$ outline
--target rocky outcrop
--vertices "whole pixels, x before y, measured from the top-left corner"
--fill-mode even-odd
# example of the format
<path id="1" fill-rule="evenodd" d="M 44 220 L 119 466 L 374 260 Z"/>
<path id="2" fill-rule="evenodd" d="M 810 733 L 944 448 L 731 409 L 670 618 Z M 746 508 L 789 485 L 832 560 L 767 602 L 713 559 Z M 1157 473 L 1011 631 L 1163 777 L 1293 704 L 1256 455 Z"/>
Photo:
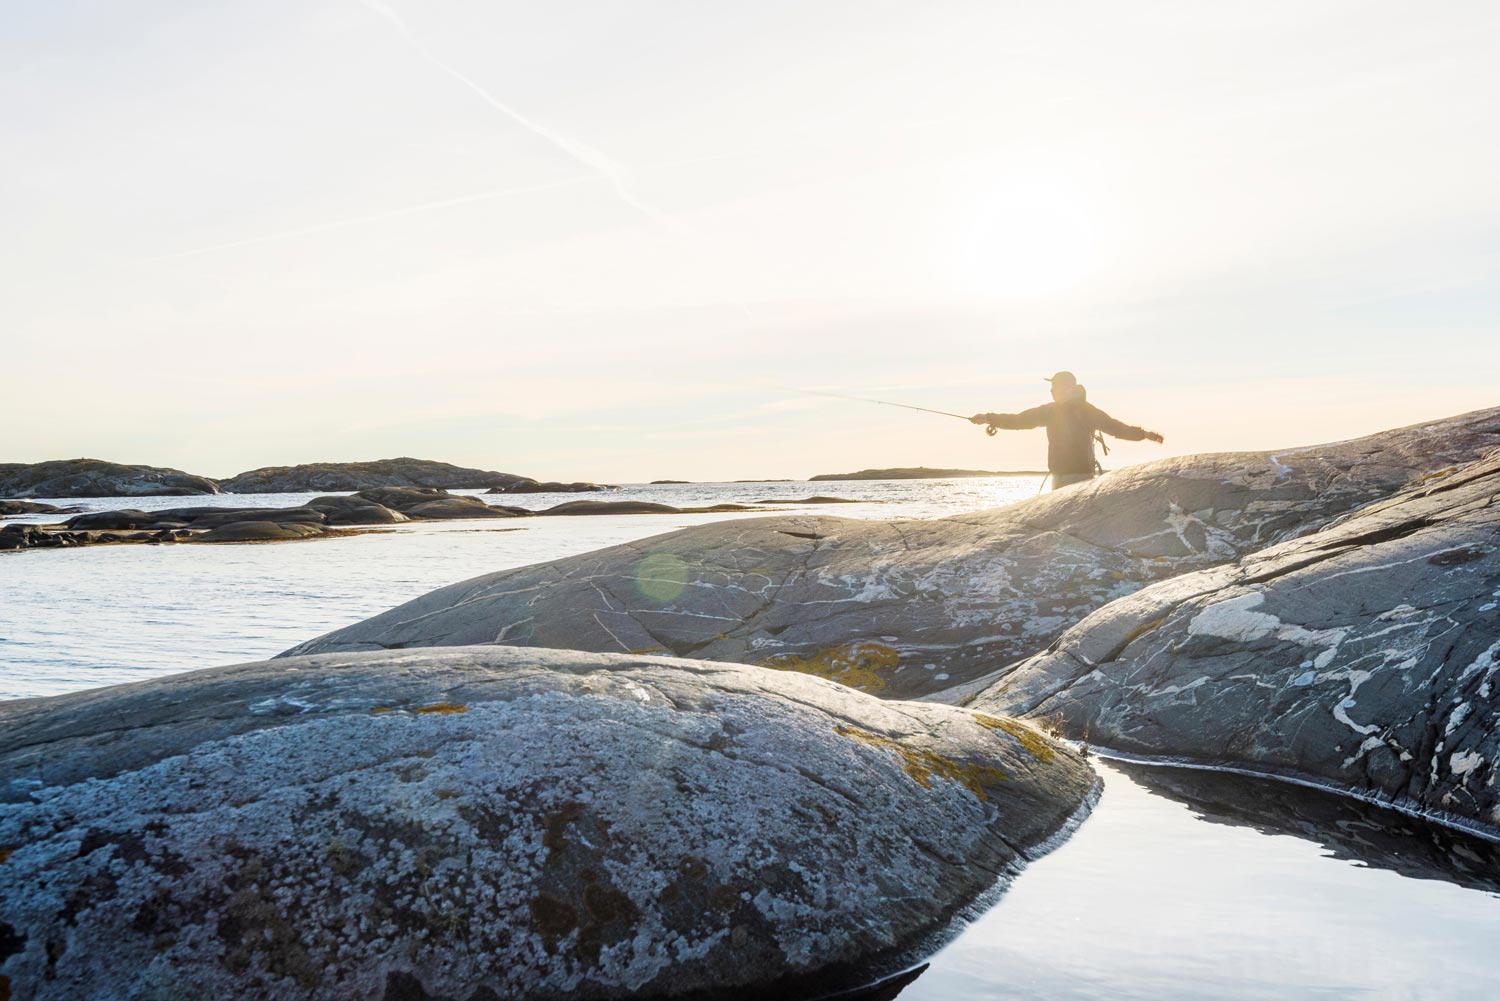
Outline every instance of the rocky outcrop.
<path id="1" fill-rule="evenodd" d="M 241 473 L 220 482 L 221 490 L 230 493 L 332 492 L 363 490 L 378 487 L 428 487 L 448 490 L 504 487 L 535 481 L 515 474 L 461 467 L 431 460 L 401 457 L 363 462 L 302 464 L 293 466 L 266 467 Z"/>
<path id="2" fill-rule="evenodd" d="M 859 984 L 909 966 L 1082 813 L 1096 784 L 1080 756 L 1020 723 L 942 706 L 882 702 L 825 682 L 724 664 L 487 648 L 301 659 L 223 668 L 50 698 L 0 703 L 0 986 L 28 1001 L 87 998 L 597 998 L 681 996 L 795 997 Z"/>
<path id="3" fill-rule="evenodd" d="M 383 614 L 293 648 L 298 653 L 490 643 L 603 651 L 651 650 L 815 673 L 884 695 L 905 697 L 932 693 L 1035 654 L 1094 609 L 1161 579 L 1230 561 L 1311 530 L 1421 478 L 1472 460 L 1500 441 L 1500 408 L 1331 445 L 1263 453 L 1234 453 L 1171 459 L 1132 468 L 1009 507 L 937 520 L 863 521 L 811 516 L 734 521 L 697 527 L 551 563 L 488 575 L 435 591 Z"/>
<path id="4" fill-rule="evenodd" d="M 150 512 L 128 509 L 80 514 L 57 526 L 7 526 L 16 529 L 0 538 L 0 550 L 143 542 L 243 542 L 292 541 L 346 533 L 351 528 L 394 524 L 411 520 L 441 520 L 465 518 L 507 518 L 534 514 L 524 509 L 485 504 L 481 499 L 423 487 L 387 487 L 363 491 L 354 495 L 318 497 L 301 507 L 263 508 L 193 507 L 163 509 Z"/>
<path id="5" fill-rule="evenodd" d="M 820 474 L 810 477 L 809 481 L 887 480 L 943 478 L 969 478 L 1024 475 L 1046 476 L 1045 471 L 995 471 L 918 467 L 895 467 L 879 469 L 865 469 L 850 473 L 830 474 Z"/>
<path id="6" fill-rule="evenodd" d="M 0 463 L 0 495 L 29 497 L 169 496 L 219 493 L 219 487 L 213 480 L 174 469 L 137 465 L 126 465 L 94 459 L 81 458 L 69 460 L 56 460 L 32 464 Z"/>
<path id="7" fill-rule="evenodd" d="M 490 488 L 488 494 L 511 493 L 595 492 L 613 489 L 615 487 L 586 482 L 576 482 L 566 483 L 554 481 L 540 482 L 529 478 L 513 485 Z"/>
<path id="8" fill-rule="evenodd" d="M 1500 481 L 1499 449 L 1486 459 L 1438 475 L 1317 532 L 1249 555 L 1223 567 L 1185 575 L 1112 603 L 1071 628 L 1048 650 L 1005 673 L 971 702 L 986 710 L 1054 717 L 1067 732 L 1115 749 L 1296 777 L 1418 811 L 1500 830 L 1496 761 L 1500 758 Z"/>
<path id="9" fill-rule="evenodd" d="M 0 501 L 0 516 L 6 516 L 67 513 L 79 510 L 78 508 L 64 508 L 53 505 L 28 501 L 4 499 Z"/>
<path id="10" fill-rule="evenodd" d="M 545 516 L 611 515 L 616 514 L 673 514 L 734 513 L 758 510 L 748 505 L 730 503 L 684 508 L 660 503 L 641 501 L 598 501 L 585 500 L 566 502 L 535 513 Z"/>

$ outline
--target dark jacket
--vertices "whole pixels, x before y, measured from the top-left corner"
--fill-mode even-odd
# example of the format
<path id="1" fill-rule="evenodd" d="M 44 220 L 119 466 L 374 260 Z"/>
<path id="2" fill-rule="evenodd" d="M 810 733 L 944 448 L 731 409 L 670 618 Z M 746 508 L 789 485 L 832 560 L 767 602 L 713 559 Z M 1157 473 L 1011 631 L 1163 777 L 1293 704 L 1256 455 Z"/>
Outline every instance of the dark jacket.
<path id="1" fill-rule="evenodd" d="M 1102 431 L 1120 439 L 1135 441 L 1144 440 L 1146 433 L 1143 428 L 1124 424 L 1091 404 L 1081 394 L 1079 398 L 1062 403 L 1049 403 L 1015 414 L 986 413 L 985 418 L 990 425 L 1007 430 L 1015 430 L 1046 427 L 1048 439 L 1048 468 L 1051 473 L 1061 475 L 1094 475 L 1096 471 L 1094 447 L 1094 431 Z"/>

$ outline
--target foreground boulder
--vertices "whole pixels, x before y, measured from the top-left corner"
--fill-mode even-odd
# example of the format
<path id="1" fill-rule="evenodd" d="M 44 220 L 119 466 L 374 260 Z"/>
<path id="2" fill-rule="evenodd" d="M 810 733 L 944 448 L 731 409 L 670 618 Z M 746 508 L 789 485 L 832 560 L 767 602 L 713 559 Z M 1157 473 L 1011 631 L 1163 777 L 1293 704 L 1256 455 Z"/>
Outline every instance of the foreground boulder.
<path id="1" fill-rule="evenodd" d="M 1111 748 L 1300 778 L 1500 833 L 1500 790 L 1496 786 L 1500 743 L 1500 457 L 1500 452 L 1360 511 L 1322 531 L 1257 553 L 1231 565 L 1162 583 L 1098 610 L 1064 635 L 1053 648 L 1006 672 L 970 703 L 987 711 L 1051 716 L 1070 733 Z"/>
<path id="2" fill-rule="evenodd" d="M 169 468 L 122 464 L 93 459 L 81 458 L 69 460 L 57 460 L 31 464 L 0 463 L 0 495 L 19 497 L 169 496 L 219 493 L 219 487 L 213 480 Z"/>
<path id="3" fill-rule="evenodd" d="M 227 493 L 325 492 L 355 491 L 378 487 L 428 487 L 444 489 L 480 489 L 536 482 L 530 478 L 502 472 L 461 467 L 442 462 L 405 457 L 364 462 L 332 463 L 314 463 L 291 466 L 267 467 L 240 473 L 221 482 L 220 487 Z"/>
<path id="4" fill-rule="evenodd" d="M 1096 789 L 1093 775 L 1077 754 L 1019 723 L 943 706 L 882 702 L 819 680 L 730 665 L 489 648 L 285 660 L 203 671 L 132 685 L 0 705 L 0 989 L 30 1001 L 95 998 L 616 998 L 714 991 L 789 998 L 873 981 L 932 950 L 959 918 L 1081 814 Z"/>
<path id="5" fill-rule="evenodd" d="M 1338 515 L 1481 455 L 1500 441 L 1499 408 L 1347 442 L 1278 452 L 1194 456 L 1149 463 L 1009 507 L 935 520 L 865 521 L 813 516 L 735 521 L 707 525 L 537 566 L 491 574 L 440 589 L 390 611 L 293 648 L 299 653 L 491 643 L 613 652 L 648 651 L 768 666 L 816 674 L 888 696 L 907 697 L 932 693 L 1037 653 L 1092 610 L 1158 580 L 1228 561 L 1322 526 Z"/>

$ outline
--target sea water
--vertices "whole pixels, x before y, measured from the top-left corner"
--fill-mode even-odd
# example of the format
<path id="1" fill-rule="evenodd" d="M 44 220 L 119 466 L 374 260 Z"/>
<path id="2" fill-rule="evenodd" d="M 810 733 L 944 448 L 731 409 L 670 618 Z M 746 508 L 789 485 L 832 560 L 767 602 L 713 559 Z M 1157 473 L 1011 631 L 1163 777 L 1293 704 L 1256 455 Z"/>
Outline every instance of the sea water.
<path id="1" fill-rule="evenodd" d="M 0 699 L 50 695 L 210 666 L 269 658 L 298 643 L 381 612 L 444 585 L 491 572 L 534 564 L 728 518 L 767 517 L 762 512 L 739 514 L 594 515 L 404 523 L 337 538 L 270 544 L 121 545 L 0 552 Z M 681 508 L 740 502 L 780 512 L 859 518 L 933 517 L 1003 505 L 1037 493 L 1040 476 L 911 481 L 783 482 L 629 485 L 605 493 L 482 495 L 490 503 L 538 510 L 575 500 L 649 501 Z M 291 493 L 37 500 L 92 511 L 132 508 L 150 511 L 185 506 L 297 507 L 319 494 Z M 833 496 L 857 502 L 819 505 L 760 503 L 803 500 L 816 496 Z M 0 521 L 57 522 L 63 515 L 33 515 Z"/>
<path id="2" fill-rule="evenodd" d="M 954 939 L 900 994 L 902 1001 L 1288 999 L 1492 999 L 1500 994 L 1500 848 L 1488 842 L 1340 797 L 1264 780 L 1097 761 L 1105 786 L 1095 810 L 1070 839 L 1023 871 L 997 903 Z M 53 694 L 270 656 L 317 634 L 352 623 L 447 583 L 729 518 L 752 515 L 624 515 L 405 524 L 340 538 L 283 544 L 119 546 L 0 553 L 0 698 Z M 835 495 L 858 503 L 781 508 L 789 512 L 857 518 L 937 517 L 1012 503 L 1038 491 L 1036 476 L 946 480 L 634 485 L 607 494 L 490 496 L 489 502 L 538 509 L 576 499 L 649 500 L 681 507 Z M 89 510 L 191 506 L 297 506 L 313 494 L 51 500 Z M 35 516 L 12 521 L 56 521 L 58 516 Z"/>

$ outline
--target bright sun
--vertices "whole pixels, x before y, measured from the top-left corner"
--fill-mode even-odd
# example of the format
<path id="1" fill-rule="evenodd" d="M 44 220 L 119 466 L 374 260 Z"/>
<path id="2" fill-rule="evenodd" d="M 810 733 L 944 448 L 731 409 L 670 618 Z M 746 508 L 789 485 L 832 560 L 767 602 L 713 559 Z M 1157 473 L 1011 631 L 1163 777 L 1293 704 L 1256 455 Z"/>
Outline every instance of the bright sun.
<path id="1" fill-rule="evenodd" d="M 1017 298 L 1053 295 L 1073 289 L 1093 272 L 1098 262 L 1098 242 L 1094 225 L 1079 196 L 1063 185 L 1042 180 L 1008 181 L 969 206 L 955 264 L 956 277 L 967 291 L 987 296 Z"/>

